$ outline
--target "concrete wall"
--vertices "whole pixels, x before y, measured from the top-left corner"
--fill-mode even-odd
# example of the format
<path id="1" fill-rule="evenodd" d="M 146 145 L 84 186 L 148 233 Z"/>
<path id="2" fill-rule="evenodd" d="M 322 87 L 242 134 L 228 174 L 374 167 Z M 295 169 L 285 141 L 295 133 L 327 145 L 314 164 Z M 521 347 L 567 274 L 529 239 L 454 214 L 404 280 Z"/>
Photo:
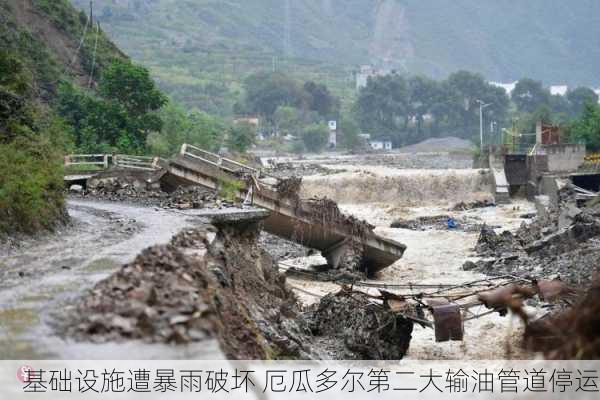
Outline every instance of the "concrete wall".
<path id="1" fill-rule="evenodd" d="M 529 180 L 529 172 L 527 164 L 527 155 L 506 155 L 505 160 L 505 171 L 508 182 L 511 186 L 516 185 L 518 186 L 527 184 Z"/>
<path id="2" fill-rule="evenodd" d="M 552 172 L 561 171 L 575 171 L 583 164 L 586 154 L 586 149 L 585 145 L 563 144 L 557 145 L 544 145 L 543 148 L 548 158 L 548 171 Z"/>

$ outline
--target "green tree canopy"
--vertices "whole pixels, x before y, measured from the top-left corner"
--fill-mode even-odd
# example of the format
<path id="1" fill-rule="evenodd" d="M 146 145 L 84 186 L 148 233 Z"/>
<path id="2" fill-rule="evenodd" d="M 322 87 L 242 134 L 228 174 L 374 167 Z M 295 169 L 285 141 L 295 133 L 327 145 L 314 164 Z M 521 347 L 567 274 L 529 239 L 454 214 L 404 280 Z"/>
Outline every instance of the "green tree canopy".
<path id="1" fill-rule="evenodd" d="M 329 131 L 327 126 L 322 124 L 314 124 L 306 127 L 302 134 L 302 141 L 306 150 L 317 153 L 323 150 L 327 144 L 328 140 Z"/>
<path id="2" fill-rule="evenodd" d="M 551 92 L 543 87 L 542 82 L 527 78 L 524 78 L 518 81 L 512 93 L 512 99 L 519 111 L 523 112 L 532 113 L 542 105 L 548 105 L 550 101 Z"/>
<path id="3" fill-rule="evenodd" d="M 584 87 L 580 87 L 568 92 L 566 96 L 570 104 L 570 110 L 572 116 L 580 116 L 583 112 L 585 108 L 586 104 L 598 104 L 599 97 L 592 89 Z"/>
<path id="4" fill-rule="evenodd" d="M 242 122 L 232 125 L 228 132 L 227 141 L 227 145 L 229 149 L 239 152 L 244 152 L 251 146 L 256 143 L 256 126 L 246 122 Z"/>
<path id="5" fill-rule="evenodd" d="M 583 113 L 579 119 L 574 122 L 571 128 L 571 136 L 573 140 L 585 142 L 590 150 L 600 151 L 600 105 L 597 104 L 587 103 L 584 107 Z"/>
<path id="6" fill-rule="evenodd" d="M 367 85 L 360 91 L 355 107 L 357 119 L 361 128 L 366 132 L 380 138 L 392 138 L 398 146 L 422 140 L 427 137 L 452 134 L 464 138 L 472 138 L 479 132 L 479 101 L 489 104 L 485 114 L 486 120 L 502 124 L 506 119 L 509 107 L 509 99 L 505 91 L 486 82 L 481 75 L 460 71 L 451 75 L 444 81 L 436 81 L 420 76 L 405 77 L 397 74 L 393 74 L 369 79 Z"/>
<path id="7" fill-rule="evenodd" d="M 75 87 L 69 83 L 62 83 L 59 89 L 59 113 L 75 128 L 76 134 L 75 140 L 78 147 L 87 151 L 117 151 L 131 153 L 141 153 L 145 149 L 147 136 L 152 132 L 157 132 L 162 129 L 163 123 L 158 111 L 168 100 L 156 87 L 147 70 L 128 61 L 116 60 L 105 71 L 101 79 L 98 96 Z"/>

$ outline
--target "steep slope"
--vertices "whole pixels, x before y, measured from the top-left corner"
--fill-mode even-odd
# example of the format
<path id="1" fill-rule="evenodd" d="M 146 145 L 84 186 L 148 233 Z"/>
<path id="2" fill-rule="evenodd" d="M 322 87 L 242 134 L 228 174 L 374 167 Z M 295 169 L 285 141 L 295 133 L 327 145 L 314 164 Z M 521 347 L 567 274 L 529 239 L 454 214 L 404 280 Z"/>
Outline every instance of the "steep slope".
<path id="1" fill-rule="evenodd" d="M 35 234 L 41 231 L 52 230 L 67 219 L 63 189 L 63 156 L 70 148 L 70 128 L 52 112 L 59 82 L 70 81 L 83 86 L 93 86 L 95 80 L 111 59 L 125 57 L 102 33 L 84 35 L 85 31 L 94 32 L 85 14 L 79 12 L 66 0 L 0 0 L 0 248 L 7 239 L 10 246 L 11 240 L 20 241 L 19 234 Z"/>
<path id="2" fill-rule="evenodd" d="M 15 52 L 31 74 L 35 97 L 45 102 L 50 100 L 55 96 L 57 87 L 61 79 L 71 80 L 82 86 L 88 86 L 91 74 L 93 84 L 103 70 L 113 58 L 127 58 L 101 31 L 97 35 L 97 29 L 89 24 L 87 15 L 75 9 L 68 0 L 0 0 L 0 40 L 2 47 Z"/>
<path id="3" fill-rule="evenodd" d="M 239 91 L 240 77 L 259 69 L 276 69 L 329 82 L 338 93 L 351 94 L 355 65 L 371 63 L 406 72 L 423 74 L 438 78 L 460 69 L 483 73 L 489 80 L 510 81 L 529 76 L 553 84 L 600 86 L 600 80 L 593 67 L 600 62 L 600 25 L 596 22 L 600 11 L 600 2 L 593 0 L 566 2 L 559 0 L 504 0 L 439 0 L 426 2 L 415 0 L 94 0 L 98 15 L 116 41 L 136 59 L 150 66 L 163 87 L 188 104 L 219 112 L 232 105 L 223 100 Z M 89 0 L 72 0 L 78 6 L 88 8 Z"/>

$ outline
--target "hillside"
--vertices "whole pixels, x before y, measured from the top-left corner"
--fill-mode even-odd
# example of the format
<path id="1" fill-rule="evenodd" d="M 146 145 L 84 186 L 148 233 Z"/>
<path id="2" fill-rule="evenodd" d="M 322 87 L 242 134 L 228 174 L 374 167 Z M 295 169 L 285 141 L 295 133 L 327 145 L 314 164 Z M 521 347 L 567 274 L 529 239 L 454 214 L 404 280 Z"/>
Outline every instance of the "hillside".
<path id="1" fill-rule="evenodd" d="M 31 75 L 34 97 L 45 102 L 52 100 L 55 96 L 60 79 L 70 80 L 81 86 L 89 86 L 93 69 L 92 85 L 113 58 L 127 58 L 101 31 L 96 35 L 97 29 L 87 23 L 88 19 L 86 14 L 75 9 L 68 0 L 0 0 L 0 41 L 3 47 L 15 53 Z M 86 31 L 85 40 L 81 41 L 84 31 Z"/>
<path id="2" fill-rule="evenodd" d="M 566 2 L 559 0 L 504 1 L 450 0 L 423 1 L 411 0 L 96 0 L 94 4 L 105 27 L 116 41 L 135 59 L 149 66 L 164 88 L 189 105 L 197 105 L 209 111 L 224 113 L 231 107 L 231 99 L 240 89 L 240 77 L 257 70 L 274 68 L 305 77 L 327 81 L 338 94 L 352 96 L 353 72 L 359 64 L 374 64 L 402 71 L 441 78 L 461 68 L 482 73 L 490 80 L 511 82 L 527 75 L 554 84 L 600 86 L 600 78 L 593 67 L 600 62 L 600 25 L 596 22 L 600 11 L 600 2 L 593 0 Z M 72 0 L 79 7 L 88 7 L 88 0 Z"/>
<path id="3" fill-rule="evenodd" d="M 63 172 L 64 154 L 73 149 L 75 129 L 57 116 L 56 107 L 59 97 L 59 87 L 62 82 L 73 82 L 69 87 L 95 87 L 97 79 L 115 60 L 126 58 L 99 30 L 91 28 L 86 15 L 78 11 L 66 0 L 0 0 L 0 246 L 7 240 L 19 242 L 19 234 L 33 234 L 54 229 L 69 218 L 65 209 Z"/>

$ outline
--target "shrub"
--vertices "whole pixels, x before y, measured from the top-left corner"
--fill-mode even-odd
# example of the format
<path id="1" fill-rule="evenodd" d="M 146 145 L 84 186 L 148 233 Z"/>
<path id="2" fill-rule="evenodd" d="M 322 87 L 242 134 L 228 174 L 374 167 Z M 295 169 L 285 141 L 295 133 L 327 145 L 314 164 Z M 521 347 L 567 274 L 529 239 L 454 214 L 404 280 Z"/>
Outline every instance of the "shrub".
<path id="1" fill-rule="evenodd" d="M 57 223 L 65 218 L 64 200 L 62 191 L 63 185 L 62 158 L 49 137 L 36 137 L 35 141 L 28 138 L 19 138 L 7 144 L 0 144 L 0 235 L 6 235 L 18 232 L 29 234 L 42 230 L 52 229 Z"/>
<path id="2" fill-rule="evenodd" d="M 329 132 L 327 126 L 323 125 L 314 124 L 309 126 L 303 131 L 302 136 L 302 140 L 306 149 L 311 152 L 320 152 L 327 145 Z"/>

